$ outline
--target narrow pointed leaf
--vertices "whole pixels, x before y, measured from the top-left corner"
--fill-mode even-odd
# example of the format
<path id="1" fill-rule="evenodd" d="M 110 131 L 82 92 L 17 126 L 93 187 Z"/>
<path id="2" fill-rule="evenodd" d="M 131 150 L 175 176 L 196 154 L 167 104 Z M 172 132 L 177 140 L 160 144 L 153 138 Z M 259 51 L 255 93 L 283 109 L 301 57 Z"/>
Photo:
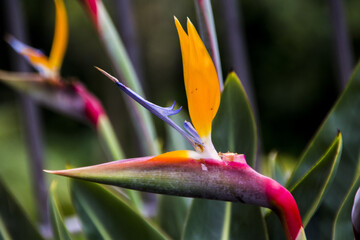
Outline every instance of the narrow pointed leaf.
<path id="1" fill-rule="evenodd" d="M 342 150 L 342 137 L 340 132 L 323 156 L 319 159 L 317 163 L 291 190 L 292 193 L 297 203 L 305 227 L 315 212 L 319 207 L 323 199 L 326 192 L 329 188 L 337 170 Z M 277 239 L 281 226 L 276 219 L 275 214 L 271 213 L 266 219 L 270 236 L 270 239 Z"/>
<path id="2" fill-rule="evenodd" d="M 74 207 L 82 222 L 84 231 L 88 239 L 155 239 L 170 239 L 149 221 L 141 216 L 138 212 L 133 209 L 120 198 L 111 192 L 109 188 L 97 184 L 76 180 L 71 181 L 71 191 Z"/>
<path id="3" fill-rule="evenodd" d="M 355 195 L 360 185 L 360 164 L 358 168 L 357 174 L 353 183 L 349 190 L 349 191 L 341 205 L 337 213 L 333 226 L 332 238 L 333 240 L 352 239 L 354 238 L 354 235 L 352 219 L 350 217 L 352 214 L 352 210 L 353 206 L 360 206 L 360 203 L 354 201 Z"/>
<path id="4" fill-rule="evenodd" d="M 71 240 L 70 234 L 69 233 L 66 227 L 61 214 L 58 201 L 56 197 L 56 182 L 52 182 L 50 189 L 49 198 L 49 211 L 50 213 L 53 232 L 53 235 L 56 240 Z"/>
<path id="5" fill-rule="evenodd" d="M 288 187 L 293 187 L 296 182 L 304 176 L 306 172 L 314 166 L 326 148 L 331 143 L 331 139 L 336 133 L 338 129 L 342 132 L 344 145 L 342 157 L 337 174 L 325 200 L 322 207 L 317 215 L 319 216 L 328 216 L 320 222 L 321 226 L 314 227 L 314 234 L 318 235 L 321 230 L 321 238 L 330 239 L 332 231 L 328 231 L 329 226 L 333 223 L 336 213 L 355 175 L 357 164 L 360 142 L 360 63 L 358 63 L 348 83 L 346 88 L 334 106 L 331 110 L 301 158 L 301 163 L 300 163 L 287 184 Z"/>
<path id="6" fill-rule="evenodd" d="M 304 227 L 309 222 L 312 216 L 321 203 L 324 195 L 331 185 L 333 179 L 337 171 L 341 157 L 342 149 L 343 148 L 342 135 L 339 133 L 333 143 L 325 154 L 322 158 L 303 178 L 290 190 L 298 204 L 300 213 L 303 219 Z"/>
<path id="7" fill-rule="evenodd" d="M 28 218 L 17 202 L 3 184 L 0 179 L 0 239 L 33 239 L 35 240 L 43 238 L 41 236 L 33 224 Z M 21 230 L 18 228 L 21 227 Z"/>
<path id="8" fill-rule="evenodd" d="M 221 152 L 235 152 L 244 154 L 250 166 L 255 166 L 256 140 L 257 131 L 253 113 L 250 106 L 249 100 L 239 79 L 233 71 L 227 77 L 225 84 L 224 90 L 221 97 L 221 101 L 219 111 L 214 121 L 213 132 L 213 141 L 216 149 Z"/>

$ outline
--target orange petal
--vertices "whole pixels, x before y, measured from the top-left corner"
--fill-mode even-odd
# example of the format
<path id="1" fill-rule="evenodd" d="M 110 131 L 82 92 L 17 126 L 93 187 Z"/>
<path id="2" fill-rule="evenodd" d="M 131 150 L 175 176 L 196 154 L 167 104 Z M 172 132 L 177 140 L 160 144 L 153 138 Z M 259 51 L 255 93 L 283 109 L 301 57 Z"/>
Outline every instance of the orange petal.
<path id="1" fill-rule="evenodd" d="M 189 47 L 189 43 L 188 36 L 184 30 L 183 29 L 180 23 L 176 17 L 174 17 L 175 20 L 175 24 L 178 32 L 180 43 L 182 56 L 183 62 L 183 71 L 185 86 L 186 86 L 188 75 L 188 63 Z"/>
<path id="2" fill-rule="evenodd" d="M 63 0 L 54 0 L 55 4 L 56 11 L 55 30 L 54 36 L 53 43 L 49 59 L 50 65 L 53 70 L 57 72 L 60 68 L 63 61 L 64 55 L 67 47 L 68 37 L 68 26 L 66 10 Z"/>
<path id="3" fill-rule="evenodd" d="M 220 99 L 220 90 L 219 83 L 215 67 L 210 56 L 207 51 L 201 39 L 192 23 L 188 20 L 187 24 L 188 36 L 184 31 L 177 20 L 175 20 L 180 40 L 184 69 L 184 78 L 190 116 L 193 124 L 198 133 L 201 138 L 208 137 L 211 132 L 212 121 L 216 114 L 219 107 Z"/>
<path id="4" fill-rule="evenodd" d="M 50 67 L 48 58 L 39 50 L 31 47 L 25 44 L 18 40 L 14 37 L 10 35 L 7 35 L 5 39 L 14 50 L 18 53 L 25 57 L 33 67 L 39 71 L 42 76 L 48 77 L 52 75 L 52 73 Z"/>
<path id="5" fill-rule="evenodd" d="M 177 151 L 167 152 L 159 155 L 153 158 L 152 161 L 157 162 L 170 162 L 174 163 L 178 162 L 187 161 L 189 158 L 194 159 L 200 159 L 199 154 L 193 151 L 183 150 L 179 150 Z"/>

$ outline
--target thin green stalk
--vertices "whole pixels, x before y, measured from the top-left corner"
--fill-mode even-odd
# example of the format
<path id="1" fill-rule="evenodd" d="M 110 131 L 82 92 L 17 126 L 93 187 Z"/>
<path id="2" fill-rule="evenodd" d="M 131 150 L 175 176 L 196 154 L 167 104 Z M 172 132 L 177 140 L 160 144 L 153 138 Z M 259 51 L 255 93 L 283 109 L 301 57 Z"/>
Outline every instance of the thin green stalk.
<path id="1" fill-rule="evenodd" d="M 221 64 L 220 55 L 218 46 L 218 42 L 216 34 L 214 19 L 212 8 L 210 0 L 195 0 L 196 10 L 198 17 L 200 25 L 200 33 L 203 40 L 211 55 L 218 74 L 219 83 L 221 91 L 224 89 L 222 71 Z"/>
<path id="2" fill-rule="evenodd" d="M 102 141 L 106 146 L 107 150 L 110 154 L 112 159 L 114 160 L 118 160 L 126 158 L 125 157 L 123 151 L 121 148 L 116 136 L 114 132 L 114 130 L 111 124 L 107 115 L 104 115 L 99 118 L 97 129 L 100 137 Z"/>
<path id="3" fill-rule="evenodd" d="M 99 117 L 97 128 L 98 133 L 101 139 L 108 151 L 108 152 L 113 160 L 117 160 L 124 159 L 124 154 L 117 139 L 112 125 L 109 119 L 106 114 L 103 114 L 103 115 Z M 140 212 L 142 212 L 143 208 L 143 204 L 142 199 L 139 193 L 139 192 L 131 190 L 126 190 L 131 201 L 136 209 Z"/>
<path id="4" fill-rule="evenodd" d="M 232 203 L 228 202 L 226 202 L 225 212 L 224 217 L 224 222 L 223 229 L 222 233 L 221 240 L 228 240 L 230 235 L 231 217 L 231 213 Z"/>
<path id="5" fill-rule="evenodd" d="M 100 36 L 112 61 L 114 68 L 117 73 L 126 84 L 129 87 L 144 97 L 144 93 L 139 81 L 138 77 L 130 60 L 122 41 L 119 36 L 106 10 L 101 1 L 98 1 L 98 28 Z M 153 122 L 149 112 L 136 103 L 127 99 L 127 106 L 131 109 L 130 113 L 137 124 L 136 128 L 140 144 L 142 144 L 148 154 L 152 155 L 156 155 L 160 153 L 160 149 L 156 141 L 153 141 L 157 138 Z"/>

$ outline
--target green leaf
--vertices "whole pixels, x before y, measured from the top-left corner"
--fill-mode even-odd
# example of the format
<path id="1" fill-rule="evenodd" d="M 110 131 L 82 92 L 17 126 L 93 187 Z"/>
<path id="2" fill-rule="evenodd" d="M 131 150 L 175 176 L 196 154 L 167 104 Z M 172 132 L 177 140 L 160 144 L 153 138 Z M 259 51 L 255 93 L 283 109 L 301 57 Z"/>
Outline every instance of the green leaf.
<path id="1" fill-rule="evenodd" d="M 157 216 L 159 225 L 172 239 L 177 240 L 181 239 L 182 230 L 183 230 L 188 210 L 187 198 L 173 196 L 161 195 L 159 198 L 158 214 Z"/>
<path id="2" fill-rule="evenodd" d="M 320 205 L 326 191 L 328 190 L 335 175 L 339 164 L 343 145 L 342 141 L 342 137 L 340 133 L 335 139 L 333 143 L 325 154 L 320 160 L 290 191 L 293 195 L 295 199 L 298 204 L 299 210 L 302 217 L 304 226 L 306 226 L 317 209 Z"/>
<path id="3" fill-rule="evenodd" d="M 339 210 L 337 213 L 333 226 L 332 239 L 337 240 L 348 239 L 352 239 L 354 238 L 354 234 L 352 226 L 352 222 L 350 217 L 352 212 L 352 208 L 354 203 L 354 198 L 357 191 L 360 185 L 360 163 L 359 165 L 355 179 L 348 193 L 343 201 Z"/>
<path id="4" fill-rule="evenodd" d="M 187 221 L 183 239 L 217 239 L 221 240 L 232 239 L 258 239 L 256 240 L 268 239 L 265 227 L 265 223 L 261 213 L 261 209 L 259 207 L 238 203 L 222 202 L 209 200 L 195 199 L 193 202 L 189 216 Z"/>
<path id="5" fill-rule="evenodd" d="M 321 238 L 327 239 L 331 239 L 331 231 L 328 231 L 329 226 L 333 223 L 337 211 L 349 187 L 352 183 L 356 170 L 358 159 L 360 140 L 360 62 L 358 63 L 351 78 L 348 83 L 346 88 L 330 112 L 322 125 L 301 158 L 301 162 L 293 174 L 287 186 L 292 187 L 298 180 L 302 178 L 307 171 L 312 168 L 325 150 L 327 146 L 331 143 L 331 137 L 335 135 L 338 129 L 342 132 L 344 147 L 342 155 L 342 159 L 333 183 L 324 201 L 317 214 L 322 220 L 318 222 L 318 226 L 314 228 L 314 237 L 318 236 L 321 232 Z M 313 236 L 308 234 L 310 238 Z"/>
<path id="6" fill-rule="evenodd" d="M 336 177 L 333 190 L 337 192 L 333 196 L 334 206 L 342 200 L 348 186 L 350 185 L 355 174 L 358 158 L 360 142 L 360 125 L 358 124 L 360 120 L 360 62 L 356 68 L 346 88 L 332 109 L 305 152 L 301 158 L 301 162 L 295 170 L 287 185 L 292 186 L 300 179 L 301 179 L 308 170 L 312 168 L 325 150 L 327 146 L 331 143 L 331 137 L 334 136 L 339 129 L 343 136 L 344 148 L 341 165 L 339 167 L 339 173 Z"/>
<path id="7" fill-rule="evenodd" d="M 53 181 L 50 187 L 49 200 L 49 211 L 50 213 L 53 232 L 54 238 L 58 240 L 70 240 L 71 238 L 69 233 L 64 223 L 62 216 L 60 212 L 59 205 L 58 201 L 56 197 L 56 190 L 57 182 Z"/>
<path id="8" fill-rule="evenodd" d="M 322 157 L 318 161 L 313 168 L 308 171 L 302 179 L 300 179 L 290 191 L 296 200 L 300 213 L 302 217 L 304 226 L 306 226 L 318 208 L 335 175 L 339 164 L 343 144 L 341 134 L 339 133 L 331 145 Z M 279 233 L 282 228 L 280 222 L 276 218 L 275 214 L 273 212 L 266 218 L 271 239 L 279 239 Z"/>
<path id="9" fill-rule="evenodd" d="M 224 90 L 222 94 L 219 110 L 214 120 L 213 127 L 213 140 L 216 150 L 222 152 L 235 152 L 245 154 L 246 159 L 249 166 L 255 166 L 256 140 L 256 136 L 257 132 L 253 112 L 252 112 L 248 98 L 240 81 L 236 74 L 233 72 L 228 75 L 226 80 Z"/>
<path id="10" fill-rule="evenodd" d="M 28 218 L 15 199 L 11 195 L 10 193 L 3 184 L 0 180 L 0 239 L 32 239 L 36 240 L 39 239 L 43 239 L 33 224 Z"/>
<path id="11" fill-rule="evenodd" d="M 294 157 L 287 155 L 280 155 L 275 151 L 271 151 L 267 156 L 263 156 L 262 158 L 261 165 L 261 173 L 273 179 L 282 185 L 285 185 L 294 169 L 296 164 L 296 160 Z"/>
<path id="12" fill-rule="evenodd" d="M 74 207 L 82 222 L 84 231 L 88 239 L 156 239 L 169 239 L 165 234 L 161 232 L 156 226 L 142 216 L 117 195 L 113 193 L 110 187 L 78 180 L 71 180 L 71 191 Z"/>
<path id="13" fill-rule="evenodd" d="M 227 220 L 230 216 L 230 212 L 225 209 L 232 205 L 229 203 L 219 201 L 198 199 L 194 199 L 186 223 L 182 239 L 186 240 L 199 239 L 228 239 L 228 237 L 222 235 L 229 231 L 229 224 L 226 224 Z"/>
<path id="14" fill-rule="evenodd" d="M 231 216 L 231 220 L 230 239 L 235 240 L 240 238 L 243 239 L 252 239 L 263 240 L 268 239 L 268 236 L 265 221 L 262 215 L 260 207 L 238 203 L 232 203 Z"/>

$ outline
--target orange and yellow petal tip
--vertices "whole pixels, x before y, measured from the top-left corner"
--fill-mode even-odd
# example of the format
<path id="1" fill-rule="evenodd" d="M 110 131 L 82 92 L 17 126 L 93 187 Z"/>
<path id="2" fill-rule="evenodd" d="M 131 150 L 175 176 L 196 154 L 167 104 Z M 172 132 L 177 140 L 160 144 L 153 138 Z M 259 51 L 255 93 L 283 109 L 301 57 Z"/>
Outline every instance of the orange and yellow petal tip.
<path id="1" fill-rule="evenodd" d="M 68 25 L 66 9 L 65 5 L 63 1 L 64 0 L 54 0 L 56 13 L 55 27 L 55 31 L 54 36 L 52 48 L 50 54 L 49 60 L 51 68 L 55 71 L 58 71 L 62 64 L 65 53 L 67 47 L 68 39 Z"/>
<path id="2" fill-rule="evenodd" d="M 174 163 L 187 161 L 193 159 L 191 160 L 195 160 L 199 159 L 199 157 L 197 153 L 193 151 L 183 150 L 176 150 L 178 151 L 173 151 L 164 153 L 157 156 L 149 160 L 150 161 L 169 162 Z"/>

